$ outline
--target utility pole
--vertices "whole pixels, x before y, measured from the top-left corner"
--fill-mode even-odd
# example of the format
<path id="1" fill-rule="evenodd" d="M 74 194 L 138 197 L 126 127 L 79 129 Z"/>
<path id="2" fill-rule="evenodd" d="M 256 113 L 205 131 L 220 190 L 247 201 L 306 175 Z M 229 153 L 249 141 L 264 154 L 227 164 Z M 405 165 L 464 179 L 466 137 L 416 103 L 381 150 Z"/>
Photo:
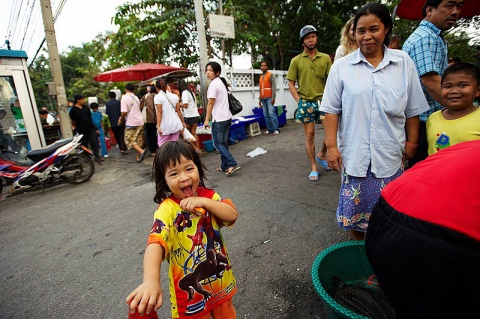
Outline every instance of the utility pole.
<path id="1" fill-rule="evenodd" d="M 225 40 L 222 36 L 221 41 L 222 59 L 223 64 L 226 64 L 225 51 Z M 222 15 L 223 15 L 223 5 L 222 0 L 219 0 L 219 14 Z"/>
<path id="2" fill-rule="evenodd" d="M 51 7 L 50 0 L 40 0 L 43 21 L 44 23 L 45 33 L 50 63 L 52 79 L 55 85 L 57 107 L 57 111 L 60 118 L 60 127 L 63 138 L 68 138 L 73 136 L 70 121 L 68 110 L 67 101 L 63 77 L 56 39 Z"/>
<path id="3" fill-rule="evenodd" d="M 205 30 L 203 9 L 203 5 L 202 0 L 195 0 L 194 3 L 197 30 L 198 34 L 199 46 L 199 54 L 200 58 L 199 65 L 199 72 L 201 92 L 202 101 L 202 105 L 204 109 L 204 112 L 206 112 L 207 103 L 206 90 L 207 85 L 207 81 L 205 73 L 205 68 L 208 60 L 207 53 L 206 39 Z"/>

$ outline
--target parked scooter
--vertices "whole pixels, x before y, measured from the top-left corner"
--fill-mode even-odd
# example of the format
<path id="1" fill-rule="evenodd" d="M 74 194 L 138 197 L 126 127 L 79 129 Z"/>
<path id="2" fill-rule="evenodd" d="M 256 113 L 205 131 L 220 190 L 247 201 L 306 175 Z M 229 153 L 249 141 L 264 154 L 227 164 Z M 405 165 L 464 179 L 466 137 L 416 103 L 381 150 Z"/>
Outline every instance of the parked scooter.
<path id="1" fill-rule="evenodd" d="M 60 140 L 44 148 L 36 150 L 30 151 L 26 154 L 27 161 L 23 162 L 18 162 L 10 159 L 4 154 L 9 153 L 17 154 L 9 150 L 5 146 L 0 144 L 0 196 L 4 185 L 12 185 L 10 193 L 18 192 L 37 185 L 45 185 L 56 180 L 62 180 L 74 184 L 78 184 L 88 181 L 94 173 L 95 167 L 91 157 L 93 155 L 92 151 L 82 145 L 81 142 L 82 135 L 76 135 L 72 138 Z"/>

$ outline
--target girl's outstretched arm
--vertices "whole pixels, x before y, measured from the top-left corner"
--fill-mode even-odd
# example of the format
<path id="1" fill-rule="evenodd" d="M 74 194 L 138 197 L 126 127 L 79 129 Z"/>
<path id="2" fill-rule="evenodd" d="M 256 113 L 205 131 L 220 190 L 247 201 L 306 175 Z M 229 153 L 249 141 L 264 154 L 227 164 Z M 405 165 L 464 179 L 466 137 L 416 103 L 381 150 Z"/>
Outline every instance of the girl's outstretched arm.
<path id="1" fill-rule="evenodd" d="M 158 244 L 151 244 L 146 247 L 144 258 L 144 270 L 143 283 L 138 287 L 127 297 L 126 301 L 129 306 L 129 310 L 131 314 L 135 314 L 137 306 L 140 315 L 149 314 L 153 311 L 157 311 L 162 306 L 163 300 L 163 295 L 160 283 L 160 269 L 164 254 L 164 248 Z"/>
<path id="2" fill-rule="evenodd" d="M 210 212 L 217 217 L 217 219 L 229 224 L 234 223 L 238 217 L 238 213 L 236 209 L 232 206 L 224 202 L 213 200 L 209 198 L 203 197 L 187 197 L 180 201 L 180 205 L 184 210 L 195 213 L 195 208 L 202 208 Z"/>

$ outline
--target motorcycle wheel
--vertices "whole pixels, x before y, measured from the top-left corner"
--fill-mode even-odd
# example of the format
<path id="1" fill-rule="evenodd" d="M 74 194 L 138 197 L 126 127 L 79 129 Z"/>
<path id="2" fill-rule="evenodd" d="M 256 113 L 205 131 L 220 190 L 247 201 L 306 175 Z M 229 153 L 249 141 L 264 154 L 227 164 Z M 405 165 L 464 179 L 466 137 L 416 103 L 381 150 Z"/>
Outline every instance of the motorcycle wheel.
<path id="1" fill-rule="evenodd" d="M 62 169 L 62 173 L 67 173 L 70 171 L 76 171 L 71 175 L 61 177 L 68 183 L 76 184 L 83 183 L 89 180 L 94 173 L 95 169 L 94 163 L 91 158 L 83 154 L 73 154 L 68 157 L 63 164 Z"/>

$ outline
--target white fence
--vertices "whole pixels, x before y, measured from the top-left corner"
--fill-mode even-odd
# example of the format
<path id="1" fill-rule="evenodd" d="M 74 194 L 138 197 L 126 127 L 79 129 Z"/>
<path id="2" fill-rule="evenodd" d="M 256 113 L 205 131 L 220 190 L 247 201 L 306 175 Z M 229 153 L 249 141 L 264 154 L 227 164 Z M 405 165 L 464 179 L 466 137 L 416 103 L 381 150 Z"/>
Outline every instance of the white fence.
<path id="1" fill-rule="evenodd" d="M 231 91 L 242 104 L 243 108 L 242 112 L 236 115 L 237 116 L 253 115 L 253 108 L 258 107 L 259 101 L 259 92 L 258 79 L 262 73 L 261 70 L 249 69 L 245 70 L 235 69 L 227 69 L 226 72 L 225 77 L 231 85 Z M 288 119 L 292 119 L 297 106 L 296 102 L 291 95 L 288 87 L 287 72 L 285 71 L 281 71 L 269 70 L 276 76 L 276 94 L 275 105 L 286 105 L 287 112 L 286 117 Z"/>

